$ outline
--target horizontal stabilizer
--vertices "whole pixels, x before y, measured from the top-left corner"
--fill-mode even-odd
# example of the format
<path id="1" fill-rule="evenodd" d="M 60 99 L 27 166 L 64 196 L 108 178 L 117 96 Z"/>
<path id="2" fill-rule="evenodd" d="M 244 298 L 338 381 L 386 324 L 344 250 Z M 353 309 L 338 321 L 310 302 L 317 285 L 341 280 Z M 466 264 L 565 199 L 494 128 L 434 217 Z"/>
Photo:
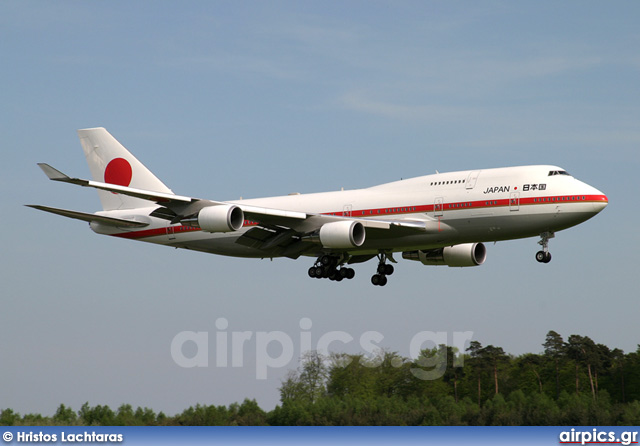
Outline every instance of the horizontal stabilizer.
<path id="1" fill-rule="evenodd" d="M 28 207 L 74 219 L 85 221 L 90 223 L 95 222 L 106 225 L 117 227 L 133 227 L 138 228 L 148 226 L 148 223 L 131 220 L 103 216 L 95 214 L 86 213 L 37 205 L 25 205 Z"/>

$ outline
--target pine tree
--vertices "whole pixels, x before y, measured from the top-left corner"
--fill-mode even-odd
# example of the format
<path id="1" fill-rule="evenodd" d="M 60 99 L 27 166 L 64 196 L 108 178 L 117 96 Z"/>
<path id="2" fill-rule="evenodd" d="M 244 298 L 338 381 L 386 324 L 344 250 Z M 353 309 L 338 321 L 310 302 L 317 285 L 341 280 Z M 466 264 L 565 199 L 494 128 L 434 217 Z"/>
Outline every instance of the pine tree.
<path id="1" fill-rule="evenodd" d="M 560 360 L 566 356 L 566 346 L 561 336 L 555 331 L 552 330 L 547 333 L 545 343 L 543 344 L 545 355 L 552 359 L 555 363 L 556 387 L 556 401 L 559 397 L 560 393 Z"/>

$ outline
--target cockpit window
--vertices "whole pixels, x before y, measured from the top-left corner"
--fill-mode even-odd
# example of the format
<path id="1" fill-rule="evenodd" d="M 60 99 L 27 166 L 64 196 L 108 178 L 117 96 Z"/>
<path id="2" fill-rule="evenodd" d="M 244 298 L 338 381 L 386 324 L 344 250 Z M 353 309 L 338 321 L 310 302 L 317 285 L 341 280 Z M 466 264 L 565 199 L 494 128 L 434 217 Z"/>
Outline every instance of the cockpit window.
<path id="1" fill-rule="evenodd" d="M 566 171 L 562 170 L 559 170 L 555 171 L 550 171 L 548 175 L 549 176 L 561 175 L 565 175 L 570 176 L 570 174 Z"/>

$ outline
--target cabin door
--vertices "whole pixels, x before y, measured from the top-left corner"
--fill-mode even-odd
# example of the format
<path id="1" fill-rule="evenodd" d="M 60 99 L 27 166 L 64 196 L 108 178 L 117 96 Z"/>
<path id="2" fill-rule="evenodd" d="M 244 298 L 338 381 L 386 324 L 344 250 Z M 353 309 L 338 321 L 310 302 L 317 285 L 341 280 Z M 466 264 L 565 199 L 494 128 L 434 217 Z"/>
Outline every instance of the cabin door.
<path id="1" fill-rule="evenodd" d="M 510 198 L 509 203 L 510 211 L 518 211 L 519 209 L 520 192 L 511 192 L 510 194 Z"/>
<path id="2" fill-rule="evenodd" d="M 434 208 L 434 216 L 437 217 L 441 217 L 443 214 L 443 204 L 444 200 L 443 197 L 437 197 L 436 199 L 435 197 Z"/>

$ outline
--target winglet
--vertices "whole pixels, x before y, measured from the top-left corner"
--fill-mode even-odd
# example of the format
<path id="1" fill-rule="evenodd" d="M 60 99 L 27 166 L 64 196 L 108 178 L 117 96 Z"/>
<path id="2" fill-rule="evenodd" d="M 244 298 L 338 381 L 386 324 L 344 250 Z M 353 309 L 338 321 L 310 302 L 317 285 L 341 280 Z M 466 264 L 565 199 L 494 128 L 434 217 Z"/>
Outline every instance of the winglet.
<path id="1" fill-rule="evenodd" d="M 72 179 L 66 175 L 58 170 L 49 165 L 45 163 L 38 163 L 38 165 L 48 177 L 50 180 L 68 182 Z"/>
<path id="2" fill-rule="evenodd" d="M 48 177 L 51 180 L 68 183 L 74 184 L 82 186 L 89 186 L 90 181 L 77 178 L 72 178 L 63 173 L 49 165 L 45 163 L 38 163 L 38 165 Z"/>

